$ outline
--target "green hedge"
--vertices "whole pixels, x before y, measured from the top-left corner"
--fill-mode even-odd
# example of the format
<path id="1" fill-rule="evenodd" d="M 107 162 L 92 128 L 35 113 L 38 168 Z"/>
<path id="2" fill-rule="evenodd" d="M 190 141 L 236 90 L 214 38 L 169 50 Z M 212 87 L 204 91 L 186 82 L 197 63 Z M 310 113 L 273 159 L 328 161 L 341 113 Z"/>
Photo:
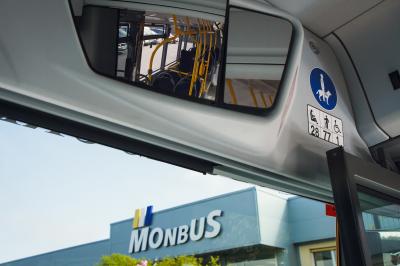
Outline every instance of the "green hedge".
<path id="1" fill-rule="evenodd" d="M 204 266 L 202 265 L 209 266 L 220 266 L 219 259 L 218 257 L 213 257 L 211 256 L 209 260 L 205 263 L 203 263 L 203 259 L 191 256 L 166 257 L 160 260 L 154 261 L 143 259 L 139 259 L 133 258 L 129 256 L 120 254 L 113 254 L 110 256 L 103 256 L 97 266 Z"/>

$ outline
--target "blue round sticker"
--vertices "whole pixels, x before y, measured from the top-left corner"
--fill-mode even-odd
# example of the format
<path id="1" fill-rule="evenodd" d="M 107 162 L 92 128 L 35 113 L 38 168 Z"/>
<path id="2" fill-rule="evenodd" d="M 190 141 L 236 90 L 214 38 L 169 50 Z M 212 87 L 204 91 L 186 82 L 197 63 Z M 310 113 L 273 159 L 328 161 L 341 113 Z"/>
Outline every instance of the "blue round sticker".
<path id="1" fill-rule="evenodd" d="M 312 91 L 315 98 L 322 107 L 327 110 L 331 110 L 336 107 L 337 101 L 337 96 L 335 87 L 331 79 L 326 72 L 318 68 L 314 68 L 311 72 L 310 77 L 310 82 Z"/>

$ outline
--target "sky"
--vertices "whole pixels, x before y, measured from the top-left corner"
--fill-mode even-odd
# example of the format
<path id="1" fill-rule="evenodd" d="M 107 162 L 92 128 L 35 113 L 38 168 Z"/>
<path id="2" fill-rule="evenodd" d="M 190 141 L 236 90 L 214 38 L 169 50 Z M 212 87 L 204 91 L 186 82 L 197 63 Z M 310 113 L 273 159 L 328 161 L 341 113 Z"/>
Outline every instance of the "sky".
<path id="1" fill-rule="evenodd" d="M 134 217 L 134 209 L 153 205 L 155 211 L 250 187 L 251 185 L 220 176 L 206 175 L 117 150 L 97 144 L 85 144 L 70 136 L 60 136 L 48 133 L 48 130 L 39 128 L 34 129 L 0 120 L 0 263 L 103 239 L 109 238 L 109 225 L 114 222 Z"/>

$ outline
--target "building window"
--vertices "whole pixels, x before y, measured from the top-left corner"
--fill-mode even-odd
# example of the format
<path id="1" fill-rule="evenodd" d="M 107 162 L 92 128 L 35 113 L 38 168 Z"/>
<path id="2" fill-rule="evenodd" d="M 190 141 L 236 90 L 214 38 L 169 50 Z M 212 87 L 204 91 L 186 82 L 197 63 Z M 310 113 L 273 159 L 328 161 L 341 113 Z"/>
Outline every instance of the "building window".
<path id="1" fill-rule="evenodd" d="M 324 251 L 319 251 L 313 252 L 314 266 L 336 266 L 336 250 L 328 250 Z"/>
<path id="2" fill-rule="evenodd" d="M 311 266 L 309 265 L 318 266 L 336 266 L 336 240 L 331 240 L 327 241 L 316 242 L 311 244 L 299 245 L 299 251 L 301 266 Z"/>
<path id="3" fill-rule="evenodd" d="M 232 266 L 278 266 L 278 255 L 284 250 L 275 248 L 262 245 L 252 246 L 239 248 L 226 251 L 221 252 L 223 253 L 218 254 L 224 263 L 221 265 Z"/>
<path id="4" fill-rule="evenodd" d="M 276 258 L 272 258 L 268 259 L 265 259 L 249 261 L 236 262 L 232 263 L 227 262 L 227 266 L 276 266 L 277 264 Z"/>

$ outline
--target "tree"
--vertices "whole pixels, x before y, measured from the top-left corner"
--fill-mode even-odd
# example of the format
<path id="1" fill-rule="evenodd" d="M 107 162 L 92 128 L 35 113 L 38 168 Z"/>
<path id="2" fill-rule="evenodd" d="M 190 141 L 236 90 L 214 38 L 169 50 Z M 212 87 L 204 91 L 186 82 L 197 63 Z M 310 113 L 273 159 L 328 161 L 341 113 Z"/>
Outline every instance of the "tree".
<path id="1" fill-rule="evenodd" d="M 133 258 L 129 256 L 120 254 L 113 254 L 109 256 L 103 256 L 97 266 L 134 266 L 138 265 L 141 261 L 141 260 Z"/>
<path id="2" fill-rule="evenodd" d="M 154 261 L 142 259 L 137 259 L 126 255 L 120 254 L 113 254 L 109 256 L 103 256 L 97 266 L 184 266 L 182 265 L 189 266 L 220 266 L 219 259 L 220 258 L 211 256 L 207 262 L 208 263 L 203 263 L 203 259 L 193 256 L 166 257 L 159 260 Z"/>

